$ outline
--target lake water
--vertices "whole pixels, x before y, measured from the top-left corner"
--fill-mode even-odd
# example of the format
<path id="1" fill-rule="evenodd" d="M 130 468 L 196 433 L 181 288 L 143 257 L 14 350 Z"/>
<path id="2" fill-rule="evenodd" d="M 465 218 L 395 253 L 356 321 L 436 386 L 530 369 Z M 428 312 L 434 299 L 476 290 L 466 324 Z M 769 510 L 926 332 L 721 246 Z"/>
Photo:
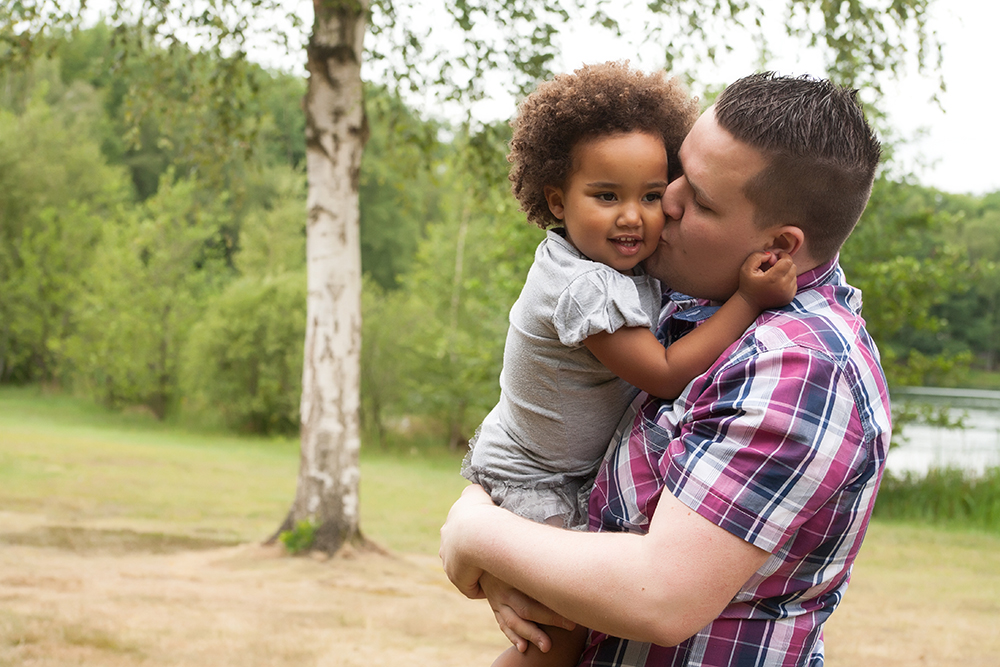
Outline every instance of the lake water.
<path id="1" fill-rule="evenodd" d="M 1000 391 L 923 388 L 908 388 L 893 394 L 893 402 L 907 400 L 916 403 L 925 403 L 937 406 L 948 406 L 951 417 L 962 417 L 966 429 L 950 429 L 910 423 L 905 429 L 906 441 L 893 440 L 900 445 L 893 448 L 888 455 L 887 470 L 898 475 L 906 473 L 924 474 L 931 467 L 949 467 L 962 469 L 979 476 L 988 468 L 1000 467 Z"/>

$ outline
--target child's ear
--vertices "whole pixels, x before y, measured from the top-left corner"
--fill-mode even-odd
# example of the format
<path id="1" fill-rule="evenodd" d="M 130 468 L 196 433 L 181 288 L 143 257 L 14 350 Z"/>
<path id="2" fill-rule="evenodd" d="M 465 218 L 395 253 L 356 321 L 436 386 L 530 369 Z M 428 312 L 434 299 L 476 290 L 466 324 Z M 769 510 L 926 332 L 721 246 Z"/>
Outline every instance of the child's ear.
<path id="1" fill-rule="evenodd" d="M 556 219 L 563 220 L 564 216 L 564 199 L 562 189 L 552 186 L 544 186 L 543 191 L 549 207 L 550 211 Z"/>

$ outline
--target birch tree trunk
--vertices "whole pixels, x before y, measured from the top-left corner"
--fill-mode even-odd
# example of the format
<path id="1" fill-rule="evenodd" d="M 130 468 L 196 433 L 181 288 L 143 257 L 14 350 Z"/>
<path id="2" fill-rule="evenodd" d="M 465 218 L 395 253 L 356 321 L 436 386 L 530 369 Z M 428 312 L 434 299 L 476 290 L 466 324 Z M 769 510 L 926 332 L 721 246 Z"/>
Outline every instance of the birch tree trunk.
<path id="1" fill-rule="evenodd" d="M 364 111 L 361 72 L 362 46 L 369 0 L 314 0 L 315 19 L 308 49 L 309 82 L 305 99 L 308 191 L 307 263 L 308 293 L 301 415 L 301 454 L 296 496 L 292 507 L 279 531 L 291 529 L 300 521 L 311 521 L 316 527 L 313 549 L 333 554 L 344 542 L 360 540 L 358 495 L 360 431 L 359 426 L 361 333 L 361 269 L 359 216 L 359 175 L 363 148 L 368 132 Z"/>

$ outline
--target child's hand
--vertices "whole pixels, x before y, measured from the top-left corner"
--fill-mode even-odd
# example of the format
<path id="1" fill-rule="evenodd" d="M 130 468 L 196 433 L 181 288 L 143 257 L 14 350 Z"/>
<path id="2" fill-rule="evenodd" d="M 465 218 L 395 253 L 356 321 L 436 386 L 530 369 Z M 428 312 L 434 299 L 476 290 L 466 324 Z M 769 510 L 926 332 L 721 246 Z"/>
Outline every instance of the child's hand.
<path id="1" fill-rule="evenodd" d="M 741 267 L 738 293 L 751 305 L 761 310 L 782 307 L 791 302 L 795 295 L 797 287 L 795 266 L 793 260 L 785 253 L 778 251 L 777 253 L 765 252 L 756 252 L 750 255 Z"/>

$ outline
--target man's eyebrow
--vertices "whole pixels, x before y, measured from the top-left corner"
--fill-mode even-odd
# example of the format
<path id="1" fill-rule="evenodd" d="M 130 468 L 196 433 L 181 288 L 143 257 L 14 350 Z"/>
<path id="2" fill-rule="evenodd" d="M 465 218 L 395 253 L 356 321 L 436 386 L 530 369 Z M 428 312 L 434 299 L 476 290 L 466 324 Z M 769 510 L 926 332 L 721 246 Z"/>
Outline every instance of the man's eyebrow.
<path id="1" fill-rule="evenodd" d="M 682 143 L 681 149 L 678 150 L 677 159 L 680 169 L 680 174 L 687 179 L 688 184 L 694 193 L 696 198 L 700 199 L 702 204 L 706 205 L 710 208 L 715 208 L 716 204 L 712 198 L 696 183 L 692 182 L 690 177 L 684 168 L 684 163 L 681 153 L 684 147 Z"/>
<path id="2" fill-rule="evenodd" d="M 705 191 L 696 184 L 692 182 L 690 178 L 686 175 L 688 182 L 697 199 L 701 200 L 701 205 L 706 205 L 710 208 L 714 208 L 715 204 L 713 199 L 705 193 Z"/>

